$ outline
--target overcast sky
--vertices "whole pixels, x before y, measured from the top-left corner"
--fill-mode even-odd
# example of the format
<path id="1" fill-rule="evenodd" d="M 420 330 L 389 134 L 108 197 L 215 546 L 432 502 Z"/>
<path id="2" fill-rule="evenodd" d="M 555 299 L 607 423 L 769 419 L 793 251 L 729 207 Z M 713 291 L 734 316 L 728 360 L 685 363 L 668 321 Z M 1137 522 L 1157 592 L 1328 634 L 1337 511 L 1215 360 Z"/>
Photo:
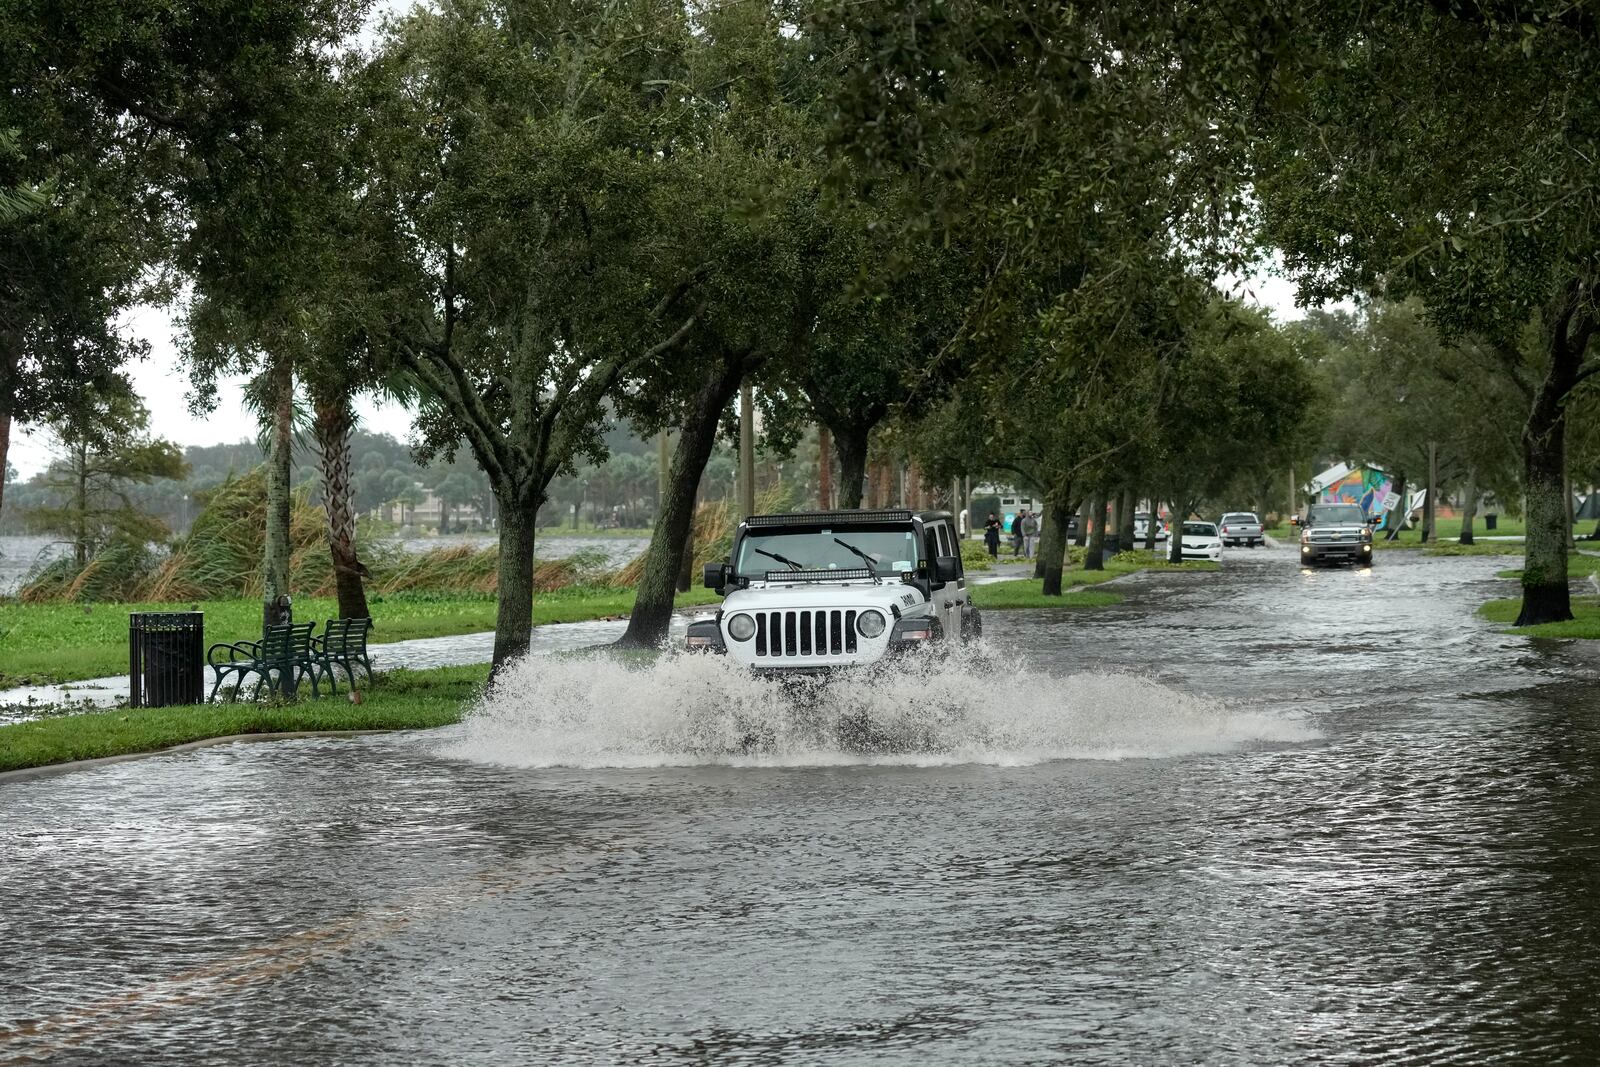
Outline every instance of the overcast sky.
<path id="1" fill-rule="evenodd" d="M 141 308 L 127 321 L 127 330 L 150 344 L 150 356 L 130 369 L 134 384 L 150 411 L 152 433 L 186 445 L 206 445 L 255 439 L 255 417 L 241 404 L 241 378 L 222 382 L 216 408 L 201 418 L 189 413 L 189 379 L 175 346 L 173 322 L 167 309 Z M 1294 286 L 1282 278 L 1258 277 L 1247 280 L 1236 293 L 1244 300 L 1270 307 L 1280 322 L 1300 318 L 1303 313 L 1294 306 Z M 8 460 L 25 480 L 44 468 L 49 461 L 49 436 L 41 429 L 14 432 Z M 410 416 L 406 409 L 392 403 L 380 406 L 368 398 L 357 403 L 363 426 L 370 431 L 386 433 L 404 441 L 410 433 Z"/>

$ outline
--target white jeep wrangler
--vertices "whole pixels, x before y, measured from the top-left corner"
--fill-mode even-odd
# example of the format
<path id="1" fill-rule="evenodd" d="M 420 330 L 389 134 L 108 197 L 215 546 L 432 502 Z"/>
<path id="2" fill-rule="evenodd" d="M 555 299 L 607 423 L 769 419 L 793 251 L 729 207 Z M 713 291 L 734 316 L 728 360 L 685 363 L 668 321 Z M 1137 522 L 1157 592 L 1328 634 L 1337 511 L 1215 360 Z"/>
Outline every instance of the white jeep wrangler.
<path id="1" fill-rule="evenodd" d="M 701 616 L 688 625 L 687 648 L 730 656 L 740 664 L 759 671 L 812 671 L 871 664 L 905 650 L 935 644 L 950 645 L 981 634 L 981 620 L 969 597 L 953 523 L 949 513 L 885 509 L 752 516 L 739 526 L 732 545 L 732 561 L 706 565 L 704 584 L 725 596 L 714 616 Z"/>

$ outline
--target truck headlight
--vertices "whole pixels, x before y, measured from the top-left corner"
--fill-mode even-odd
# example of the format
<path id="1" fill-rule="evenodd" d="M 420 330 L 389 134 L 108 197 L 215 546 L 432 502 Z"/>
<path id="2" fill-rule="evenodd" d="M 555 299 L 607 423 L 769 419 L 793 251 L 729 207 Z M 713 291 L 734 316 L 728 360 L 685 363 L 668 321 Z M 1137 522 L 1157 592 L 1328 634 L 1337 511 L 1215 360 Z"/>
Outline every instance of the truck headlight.
<path id="1" fill-rule="evenodd" d="M 753 637 L 756 631 L 756 623 L 750 615 L 740 613 L 733 616 L 728 620 L 727 629 L 729 636 L 738 641 L 746 641 Z"/>
<path id="2" fill-rule="evenodd" d="M 1302 545 L 1308 544 L 1310 540 L 1310 531 L 1308 527 L 1302 527 L 1300 538 Z"/>
<path id="3" fill-rule="evenodd" d="M 875 610 L 868 610 L 863 612 L 858 616 L 857 623 L 858 630 L 865 638 L 875 638 L 883 634 L 886 626 L 886 620 L 883 614 Z"/>

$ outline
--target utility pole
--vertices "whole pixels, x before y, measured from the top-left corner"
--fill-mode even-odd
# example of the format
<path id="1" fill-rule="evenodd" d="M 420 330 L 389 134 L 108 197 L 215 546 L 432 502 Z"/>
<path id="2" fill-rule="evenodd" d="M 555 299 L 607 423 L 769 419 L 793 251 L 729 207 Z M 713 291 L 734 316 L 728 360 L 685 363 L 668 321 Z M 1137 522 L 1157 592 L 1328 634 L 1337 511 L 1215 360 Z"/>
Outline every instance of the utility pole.
<path id="1" fill-rule="evenodd" d="M 753 390 L 747 379 L 740 387 L 739 442 L 739 482 L 741 517 L 746 518 L 754 514 L 756 505 L 755 498 L 755 472 L 753 406 Z"/>
<path id="2" fill-rule="evenodd" d="M 1422 539 L 1425 543 L 1436 541 L 1437 501 L 1437 448 L 1435 442 L 1430 441 L 1428 445 L 1428 485 L 1425 499 L 1424 534 Z"/>
<path id="3" fill-rule="evenodd" d="M 818 465 L 819 509 L 825 511 L 831 509 L 833 501 L 831 459 L 831 434 L 828 427 L 818 424 Z"/>
<path id="4" fill-rule="evenodd" d="M 1292 464 L 1289 469 L 1289 484 L 1288 507 L 1285 517 L 1286 523 L 1289 518 L 1297 513 L 1297 490 L 1294 469 Z"/>
<path id="5" fill-rule="evenodd" d="M 658 482 L 657 509 L 656 514 L 658 521 L 669 490 L 668 470 L 670 461 L 668 431 L 664 427 L 658 434 Z"/>

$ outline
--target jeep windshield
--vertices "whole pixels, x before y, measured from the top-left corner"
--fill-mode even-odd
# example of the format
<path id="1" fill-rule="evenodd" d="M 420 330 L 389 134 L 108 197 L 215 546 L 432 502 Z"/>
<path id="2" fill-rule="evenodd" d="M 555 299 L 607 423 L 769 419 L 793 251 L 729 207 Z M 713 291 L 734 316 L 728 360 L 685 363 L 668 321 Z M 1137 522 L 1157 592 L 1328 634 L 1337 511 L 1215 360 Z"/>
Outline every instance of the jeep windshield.
<path id="1" fill-rule="evenodd" d="M 1308 525 L 1364 525 L 1367 520 L 1363 510 L 1359 505 L 1349 504 L 1312 507 L 1309 512 Z"/>
<path id="2" fill-rule="evenodd" d="M 857 548 L 873 561 L 873 570 L 879 577 L 896 577 L 903 572 L 915 569 L 919 560 L 915 531 L 909 527 L 865 527 L 858 525 L 842 525 L 836 528 L 812 529 L 801 531 L 750 531 L 741 539 L 734 573 L 741 579 L 763 580 L 768 572 L 847 570 L 863 571 L 868 563 L 846 546 Z"/>

